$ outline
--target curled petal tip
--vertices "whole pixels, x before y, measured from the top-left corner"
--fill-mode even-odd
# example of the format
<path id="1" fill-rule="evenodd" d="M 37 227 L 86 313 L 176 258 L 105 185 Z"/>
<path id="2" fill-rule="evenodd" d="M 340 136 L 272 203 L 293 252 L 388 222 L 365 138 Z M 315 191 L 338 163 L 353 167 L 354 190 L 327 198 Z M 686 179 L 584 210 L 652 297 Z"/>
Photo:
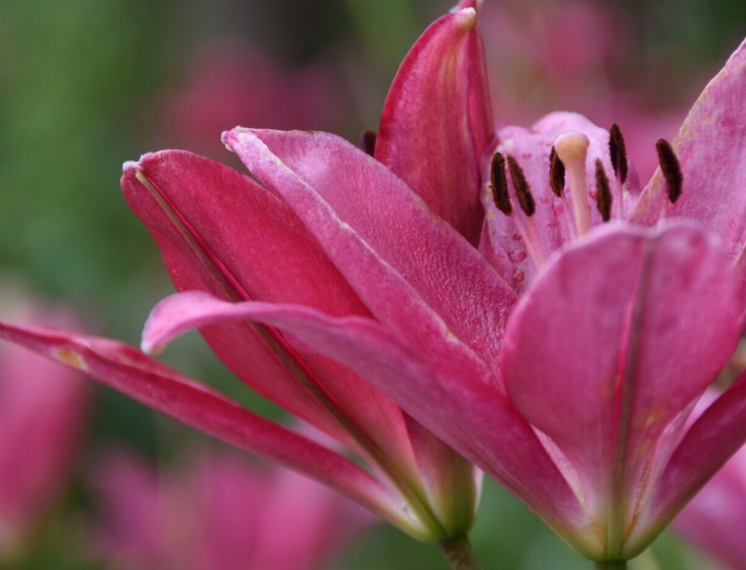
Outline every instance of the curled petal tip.
<path id="1" fill-rule="evenodd" d="M 255 136 L 250 129 L 243 127 L 235 127 L 233 129 L 223 132 L 221 136 L 221 141 L 232 151 L 234 150 L 232 145 L 239 143 L 244 139 Z"/>
<path id="2" fill-rule="evenodd" d="M 165 343 L 157 344 L 154 340 L 149 338 L 145 338 L 145 336 L 143 333 L 143 338 L 141 342 L 140 347 L 143 353 L 150 355 L 156 356 L 161 354 L 164 352 L 167 345 Z"/>
<path id="3" fill-rule="evenodd" d="M 465 9 L 472 9 L 478 11 L 482 8 L 483 0 L 461 0 L 456 7 L 451 10 L 451 12 L 457 12 L 461 11 Z"/>
<path id="4" fill-rule="evenodd" d="M 134 171 L 139 170 L 140 166 L 139 165 L 139 161 L 126 161 L 123 165 L 122 169 L 125 174 L 129 172 L 133 172 Z"/>
<path id="5" fill-rule="evenodd" d="M 141 155 L 137 161 L 132 160 L 124 162 L 123 167 L 123 173 L 135 172 L 143 170 L 143 163 L 150 157 L 155 154 L 161 154 L 164 152 L 170 152 L 168 151 L 161 151 L 160 153 L 156 153 L 148 152 Z"/>
<path id="6" fill-rule="evenodd" d="M 469 29 L 475 25 L 477 17 L 477 12 L 475 8 L 471 7 L 465 8 L 457 9 L 455 13 L 461 20 L 462 25 L 464 29 Z"/>

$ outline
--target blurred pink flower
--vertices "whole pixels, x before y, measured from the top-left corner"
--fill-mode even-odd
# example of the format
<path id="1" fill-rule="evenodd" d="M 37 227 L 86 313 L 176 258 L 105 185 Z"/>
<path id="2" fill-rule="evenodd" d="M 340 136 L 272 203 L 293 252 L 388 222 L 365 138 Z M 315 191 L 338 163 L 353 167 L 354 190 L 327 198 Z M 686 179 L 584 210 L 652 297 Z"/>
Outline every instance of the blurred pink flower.
<path id="1" fill-rule="evenodd" d="M 0 555 L 22 545 L 59 498 L 67 483 L 85 423 L 90 385 L 75 371 L 11 345 L 2 345 L 0 349 Z M 51 310 L 15 292 L 4 291 L 0 303 L 3 313 L 22 322 L 41 322 L 53 326 L 76 328 L 75 323 L 66 312 L 58 309 Z"/>
<path id="2" fill-rule="evenodd" d="M 222 154 L 223 147 L 214 136 L 228 125 L 244 124 L 280 128 L 339 130 L 344 117 L 344 103 L 333 75 L 318 63 L 296 68 L 282 65 L 272 60 L 258 49 L 234 40 L 222 39 L 220 43 L 207 44 L 198 49 L 188 69 L 183 87 L 168 93 L 162 103 L 163 131 L 176 145 L 202 151 L 209 155 Z"/>
<path id="3" fill-rule="evenodd" d="M 226 452 L 197 453 L 184 467 L 163 473 L 132 454 L 120 452 L 108 455 L 94 470 L 93 485 L 100 503 L 99 514 L 91 533 L 95 548 L 106 562 L 124 570 L 310 570 L 319 568 L 331 554 L 345 547 L 365 527 L 374 522 L 373 516 L 333 491 L 309 479 L 286 470 L 261 468 Z"/>

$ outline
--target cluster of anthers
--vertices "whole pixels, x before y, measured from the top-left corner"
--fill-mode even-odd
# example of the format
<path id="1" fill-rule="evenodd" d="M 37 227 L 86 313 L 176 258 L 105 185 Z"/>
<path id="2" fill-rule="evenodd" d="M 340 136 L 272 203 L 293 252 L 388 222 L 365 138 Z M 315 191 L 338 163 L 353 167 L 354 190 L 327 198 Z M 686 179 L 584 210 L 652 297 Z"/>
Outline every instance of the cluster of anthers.
<path id="1" fill-rule="evenodd" d="M 595 159 L 595 191 L 589 191 L 586 175 L 586 165 L 590 141 L 585 134 L 578 132 L 567 132 L 556 138 L 549 154 L 549 187 L 556 198 L 562 201 L 560 205 L 554 208 L 554 213 L 564 228 L 564 232 L 572 242 L 586 233 L 593 227 L 590 202 L 594 199 L 602 221 L 607 222 L 613 219 L 625 220 L 629 214 L 625 209 L 624 195 L 629 169 L 626 147 L 623 134 L 615 122 L 610 128 L 608 146 L 616 184 L 612 184 L 601 159 Z M 541 266 L 547 258 L 535 219 L 537 204 L 524 171 L 515 156 L 497 151 L 492 155 L 490 166 L 490 186 L 495 205 L 502 213 L 511 218 L 518 232 L 514 237 L 525 242 L 527 253 L 536 268 Z M 682 193 L 683 177 L 679 161 L 670 143 L 662 138 L 657 141 L 656 146 L 660 167 L 667 186 L 667 192 L 670 203 L 675 203 Z M 514 215 L 513 202 L 517 202 L 523 215 Z M 508 181 L 509 175 L 514 195 L 512 201 Z M 569 186 L 569 200 L 565 186 Z"/>

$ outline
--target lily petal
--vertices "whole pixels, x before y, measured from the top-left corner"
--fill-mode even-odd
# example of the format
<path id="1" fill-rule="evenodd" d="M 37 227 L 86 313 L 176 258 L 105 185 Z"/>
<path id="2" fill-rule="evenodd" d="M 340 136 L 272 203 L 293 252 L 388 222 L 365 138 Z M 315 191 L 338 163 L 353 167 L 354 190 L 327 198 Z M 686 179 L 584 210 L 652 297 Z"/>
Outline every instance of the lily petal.
<path id="1" fill-rule="evenodd" d="M 661 475 L 649 504 L 649 508 L 643 515 L 647 519 L 652 521 L 649 526 L 653 528 L 652 533 L 662 530 L 686 504 L 746 441 L 746 373 L 743 373 L 732 387 L 711 404 L 692 426 L 676 448 Z"/>
<path id="2" fill-rule="evenodd" d="M 368 311 L 299 220 L 282 200 L 247 177 L 220 163 L 181 151 L 165 151 L 143 157 L 139 162 L 126 164 L 122 184 L 128 202 L 156 239 L 177 290 L 194 289 L 207 291 L 227 299 L 281 301 L 308 305 L 335 315 L 356 314 L 369 315 Z M 301 383 L 281 365 L 254 328 L 245 323 L 233 322 L 203 330 L 203 334 L 221 360 L 245 382 L 261 394 L 356 449 L 356 444 Z M 305 353 L 302 358 L 310 367 L 310 372 L 343 410 L 367 435 L 391 453 L 413 474 L 416 470 L 404 417 L 397 406 L 367 382 L 325 358 Z"/>
<path id="3" fill-rule="evenodd" d="M 107 339 L 63 333 L 55 330 L 36 327 L 21 327 L 0 322 L 0 338 L 17 344 L 83 372 L 130 397 L 179 421 L 242 449 L 279 463 L 328 485 L 384 517 L 404 527 L 409 532 L 418 533 L 414 522 L 397 508 L 398 497 L 365 471 L 347 459 L 307 438 L 249 412 L 236 403 L 203 385 L 180 375 L 132 347 Z"/>
<path id="4" fill-rule="evenodd" d="M 731 57 L 717 76 L 710 82 L 694 105 L 672 145 L 679 160 L 683 176 L 683 191 L 675 204 L 669 203 L 664 178 L 659 168 L 646 188 L 630 221 L 647 226 L 655 225 L 661 216 L 679 216 L 698 220 L 721 237 L 729 253 L 735 258 L 746 242 L 746 171 L 746 105 L 742 104 L 746 96 L 746 40 Z"/>
<path id="5" fill-rule="evenodd" d="M 230 304 L 196 291 L 168 297 L 155 308 L 146 326 L 144 341 L 147 346 L 160 346 L 186 329 L 218 320 L 249 318 L 280 328 L 302 342 L 311 342 L 319 351 L 351 368 L 375 384 L 404 407 L 416 419 L 459 452 L 482 467 L 510 490 L 519 496 L 561 534 L 583 549 L 583 530 L 589 523 L 575 496 L 528 424 L 519 416 L 501 393 L 492 386 L 473 380 L 475 374 L 468 372 L 474 363 L 469 359 L 458 358 L 435 351 L 425 354 L 411 349 L 374 321 L 357 317 L 333 318 L 304 307 L 249 302 Z"/>
<path id="6" fill-rule="evenodd" d="M 739 334 L 735 305 L 736 285 L 730 261 L 714 236 L 689 223 L 675 223 L 657 233 L 609 224 L 551 262 L 512 315 L 503 358 L 506 389 L 521 414 L 551 438 L 575 466 L 582 480 L 589 512 L 606 527 L 606 516 L 630 517 L 645 478 L 641 475 L 662 432 L 701 394 L 731 356 Z M 574 424 L 568 429 L 567 418 Z"/>
<path id="7" fill-rule="evenodd" d="M 463 2 L 458 8 L 433 23 L 418 40 L 402 63 L 390 90 L 383 111 L 374 155 L 423 198 L 430 208 L 474 244 L 478 241 L 483 216 L 479 201 L 480 172 L 479 162 L 486 147 L 493 137 L 493 122 L 484 55 L 478 28 L 475 24 L 477 16 L 475 2 Z"/>
<path id="8" fill-rule="evenodd" d="M 471 349 L 475 356 L 490 364 L 495 375 L 499 374 L 497 359 L 508 313 L 516 300 L 516 295 L 479 253 L 449 226 L 432 214 L 422 200 L 380 163 L 340 138 L 328 134 L 236 129 L 224 134 L 224 140 L 263 184 L 279 193 L 300 217 L 378 320 L 396 330 L 416 346 L 428 351 L 443 350 L 447 353 L 455 350 L 454 336 Z"/>

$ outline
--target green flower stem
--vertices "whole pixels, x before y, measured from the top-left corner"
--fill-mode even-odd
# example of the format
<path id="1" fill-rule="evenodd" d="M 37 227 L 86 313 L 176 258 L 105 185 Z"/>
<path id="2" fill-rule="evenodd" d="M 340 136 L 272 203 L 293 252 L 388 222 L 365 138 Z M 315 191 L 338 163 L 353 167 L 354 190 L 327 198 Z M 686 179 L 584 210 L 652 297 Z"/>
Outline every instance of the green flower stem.
<path id="1" fill-rule="evenodd" d="M 450 566 L 454 570 L 482 570 L 482 567 L 477 559 L 467 536 L 461 536 L 444 539 L 440 544 L 441 549 Z"/>
<path id="2" fill-rule="evenodd" d="M 627 570 L 627 561 L 605 561 L 603 562 L 595 562 L 595 570 Z"/>

